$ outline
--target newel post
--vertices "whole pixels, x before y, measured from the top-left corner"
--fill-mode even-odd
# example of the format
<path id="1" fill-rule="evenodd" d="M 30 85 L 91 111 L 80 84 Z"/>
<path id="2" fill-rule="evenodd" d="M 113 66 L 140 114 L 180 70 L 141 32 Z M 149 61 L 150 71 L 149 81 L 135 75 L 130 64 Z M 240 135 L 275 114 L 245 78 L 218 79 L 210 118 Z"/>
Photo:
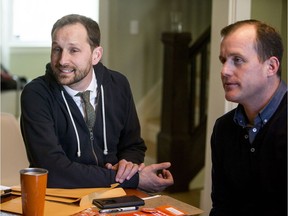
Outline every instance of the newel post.
<path id="1" fill-rule="evenodd" d="M 162 34 L 162 41 L 164 45 L 164 59 L 162 97 L 161 129 L 158 135 L 157 154 L 157 158 L 158 162 L 169 161 L 172 163 L 171 171 L 174 177 L 175 182 L 174 186 L 169 189 L 173 191 L 184 191 L 188 189 L 190 179 L 185 176 L 186 157 L 189 157 L 189 152 L 186 151 L 191 141 L 189 133 L 189 88 L 188 61 L 188 57 L 189 44 L 191 41 L 191 34 L 187 32 L 180 33 L 168 32 Z"/>

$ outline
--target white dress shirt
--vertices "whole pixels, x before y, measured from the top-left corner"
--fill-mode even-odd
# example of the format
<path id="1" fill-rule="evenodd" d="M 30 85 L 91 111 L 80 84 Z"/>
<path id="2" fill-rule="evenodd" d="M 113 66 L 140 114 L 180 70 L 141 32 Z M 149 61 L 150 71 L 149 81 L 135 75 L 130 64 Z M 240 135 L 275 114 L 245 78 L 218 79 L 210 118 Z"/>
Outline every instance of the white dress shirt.
<path id="1" fill-rule="evenodd" d="M 84 113 L 85 106 L 84 108 L 84 103 L 81 98 L 80 96 L 76 96 L 76 95 L 79 91 L 74 90 L 71 88 L 65 85 L 63 87 L 67 92 L 73 99 L 77 105 L 81 112 L 83 116 L 84 118 L 85 116 L 85 111 Z M 97 91 L 97 82 L 95 74 L 93 69 L 93 72 L 92 79 L 88 87 L 85 91 L 88 90 L 90 90 L 90 102 L 93 106 L 95 110 L 96 101 Z"/>

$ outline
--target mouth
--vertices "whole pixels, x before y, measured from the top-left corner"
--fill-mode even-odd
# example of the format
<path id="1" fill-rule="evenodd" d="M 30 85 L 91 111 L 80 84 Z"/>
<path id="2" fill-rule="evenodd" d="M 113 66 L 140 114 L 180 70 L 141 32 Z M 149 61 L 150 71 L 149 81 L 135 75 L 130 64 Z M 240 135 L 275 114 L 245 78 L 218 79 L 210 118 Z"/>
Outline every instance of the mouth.
<path id="1" fill-rule="evenodd" d="M 62 68 L 58 68 L 58 70 L 62 73 L 71 73 L 75 72 L 75 69 Z"/>
<path id="2" fill-rule="evenodd" d="M 229 90 L 235 88 L 239 86 L 237 83 L 233 82 L 224 82 L 223 85 L 225 89 L 225 90 Z"/>

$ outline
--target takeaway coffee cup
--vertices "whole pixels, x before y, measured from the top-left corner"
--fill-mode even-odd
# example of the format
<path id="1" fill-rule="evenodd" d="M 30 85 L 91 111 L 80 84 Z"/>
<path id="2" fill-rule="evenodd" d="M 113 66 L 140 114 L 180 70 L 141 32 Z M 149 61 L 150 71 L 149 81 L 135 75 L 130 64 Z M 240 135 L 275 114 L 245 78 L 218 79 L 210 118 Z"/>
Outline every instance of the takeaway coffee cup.
<path id="1" fill-rule="evenodd" d="M 47 178 L 48 172 L 46 169 L 38 168 L 26 168 L 21 170 L 20 171 L 21 194 L 22 202 L 22 211 L 23 215 L 28 216 L 43 216 L 44 214 L 45 197 L 47 182 Z"/>

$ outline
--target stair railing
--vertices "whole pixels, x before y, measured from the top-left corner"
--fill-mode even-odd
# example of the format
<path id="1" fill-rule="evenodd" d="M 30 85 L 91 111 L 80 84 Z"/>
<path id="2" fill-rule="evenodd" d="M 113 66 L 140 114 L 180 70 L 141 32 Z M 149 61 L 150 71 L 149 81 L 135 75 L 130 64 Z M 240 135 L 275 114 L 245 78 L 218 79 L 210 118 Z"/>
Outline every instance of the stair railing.
<path id="1" fill-rule="evenodd" d="M 158 135 L 157 152 L 157 162 L 168 161 L 172 163 L 171 171 L 174 176 L 175 184 L 169 190 L 175 192 L 188 190 L 190 181 L 194 178 L 203 167 L 205 158 L 205 146 L 208 90 L 210 45 L 210 26 L 190 47 L 191 37 L 191 33 L 187 32 L 173 33 L 175 32 L 166 32 L 162 34 L 162 41 L 164 45 L 163 87 L 162 92 L 161 130 Z"/>

